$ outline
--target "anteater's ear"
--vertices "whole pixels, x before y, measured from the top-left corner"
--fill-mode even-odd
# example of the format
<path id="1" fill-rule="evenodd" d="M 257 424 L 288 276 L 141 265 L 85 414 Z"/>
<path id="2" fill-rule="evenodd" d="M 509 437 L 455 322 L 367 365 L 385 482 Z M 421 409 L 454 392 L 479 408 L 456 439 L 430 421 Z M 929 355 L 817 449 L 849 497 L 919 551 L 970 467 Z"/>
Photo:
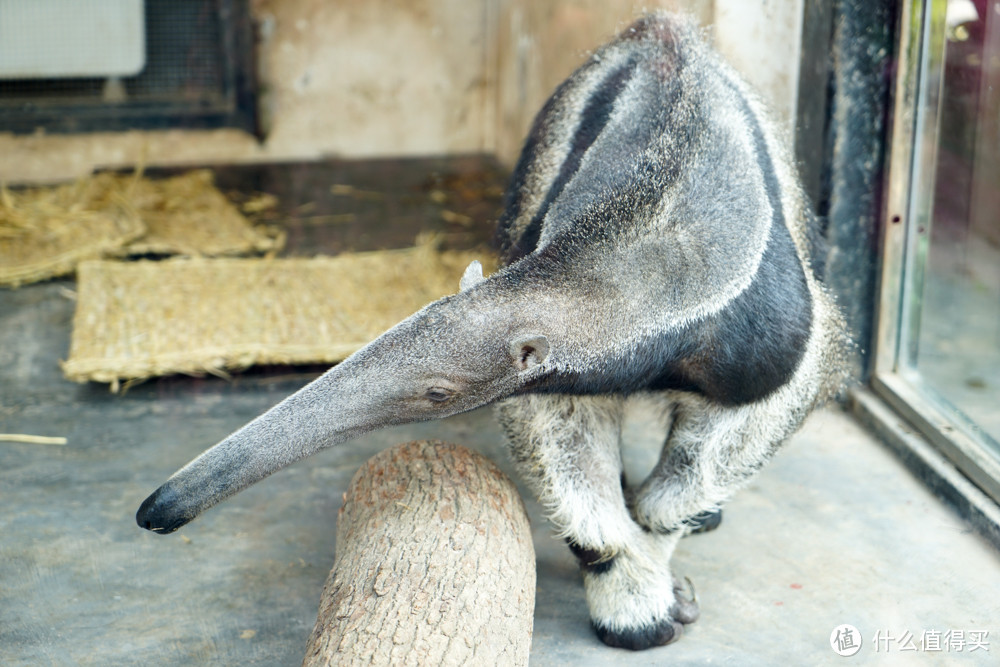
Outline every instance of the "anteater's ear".
<path id="1" fill-rule="evenodd" d="M 473 260 L 466 269 L 460 281 L 460 291 L 464 291 L 471 288 L 485 280 L 481 263 L 477 260 Z"/>
<path id="2" fill-rule="evenodd" d="M 529 370 L 543 363 L 549 354 L 549 343 L 546 336 L 539 334 L 528 334 L 512 340 L 509 349 L 514 366 L 521 371 Z"/>

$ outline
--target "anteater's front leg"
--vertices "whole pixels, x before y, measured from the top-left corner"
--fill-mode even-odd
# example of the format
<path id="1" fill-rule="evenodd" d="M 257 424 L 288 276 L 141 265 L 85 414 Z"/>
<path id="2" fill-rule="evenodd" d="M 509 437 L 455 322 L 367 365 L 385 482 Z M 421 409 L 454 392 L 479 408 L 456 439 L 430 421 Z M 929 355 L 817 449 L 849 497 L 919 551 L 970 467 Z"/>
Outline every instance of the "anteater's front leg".
<path id="1" fill-rule="evenodd" d="M 580 561 L 591 618 L 601 640 L 612 646 L 639 649 L 670 643 L 680 637 L 683 625 L 697 619 L 697 608 L 691 601 L 679 599 L 668 563 L 679 536 L 664 536 L 650 533 L 638 525 L 629 514 L 621 484 L 622 470 L 620 442 L 624 400 L 617 397 L 585 397 L 561 395 L 531 395 L 503 401 L 498 408 L 499 419 L 508 434 L 512 455 L 526 481 L 533 487 L 550 518 Z"/>
<path id="2" fill-rule="evenodd" d="M 782 390 L 764 400 L 740 406 L 724 406 L 693 394 L 673 394 L 668 401 L 673 410 L 673 418 L 660 460 L 646 480 L 633 493 L 631 499 L 634 519 L 649 531 L 667 535 L 682 534 L 716 519 L 718 508 L 755 475 L 799 424 L 806 410 L 790 404 L 794 386 Z"/>

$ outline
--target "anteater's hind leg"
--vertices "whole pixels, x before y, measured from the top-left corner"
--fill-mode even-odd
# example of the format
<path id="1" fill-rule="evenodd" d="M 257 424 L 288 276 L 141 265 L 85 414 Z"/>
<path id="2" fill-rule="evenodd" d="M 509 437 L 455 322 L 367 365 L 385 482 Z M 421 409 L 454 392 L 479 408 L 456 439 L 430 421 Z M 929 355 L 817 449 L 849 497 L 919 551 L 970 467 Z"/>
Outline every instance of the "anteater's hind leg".
<path id="1" fill-rule="evenodd" d="M 680 637 L 684 623 L 692 622 L 697 616 L 697 607 L 691 601 L 680 599 L 668 563 L 680 534 L 663 536 L 646 531 L 631 518 L 621 483 L 622 468 L 620 442 L 624 405 L 622 398 L 605 396 L 530 395 L 507 400 L 498 406 L 498 416 L 509 437 L 512 455 L 526 481 L 533 487 L 549 516 L 580 561 L 592 621 L 600 638 L 609 645 L 637 649 L 670 643 Z"/>

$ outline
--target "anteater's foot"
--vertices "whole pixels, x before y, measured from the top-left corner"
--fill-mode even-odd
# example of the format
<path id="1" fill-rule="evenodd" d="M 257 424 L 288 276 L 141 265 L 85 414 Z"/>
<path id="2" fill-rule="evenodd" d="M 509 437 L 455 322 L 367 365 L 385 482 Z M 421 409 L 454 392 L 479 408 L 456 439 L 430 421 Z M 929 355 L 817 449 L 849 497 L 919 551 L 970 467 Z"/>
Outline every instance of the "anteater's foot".
<path id="1" fill-rule="evenodd" d="M 687 581 L 690 592 L 679 582 L 675 578 L 673 585 L 674 602 L 667 616 L 650 622 L 632 626 L 624 626 L 614 627 L 595 620 L 593 624 L 598 637 L 608 646 L 636 650 L 642 650 L 653 647 L 667 645 L 677 641 L 683 634 L 684 626 L 697 620 L 700 612 L 692 586 Z"/>
<path id="2" fill-rule="evenodd" d="M 683 522 L 689 527 L 686 534 L 695 534 L 708 532 L 714 530 L 721 524 L 722 518 L 722 511 L 719 507 L 718 509 L 708 511 L 700 513 L 688 519 Z"/>

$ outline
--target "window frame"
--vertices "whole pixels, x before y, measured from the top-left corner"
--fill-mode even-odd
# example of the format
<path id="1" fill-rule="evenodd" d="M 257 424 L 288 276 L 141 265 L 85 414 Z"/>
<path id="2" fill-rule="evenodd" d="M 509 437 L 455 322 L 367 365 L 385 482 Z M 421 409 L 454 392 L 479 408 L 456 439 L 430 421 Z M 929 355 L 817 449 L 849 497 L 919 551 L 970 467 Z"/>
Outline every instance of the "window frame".
<path id="1" fill-rule="evenodd" d="M 208 105 L 202 100 L 127 99 L 121 102 L 105 103 L 97 99 L 85 101 L 42 96 L 10 99 L 0 105 L 0 131 L 16 134 L 32 134 L 40 132 L 62 134 L 164 130 L 174 129 L 205 130 L 231 128 L 244 131 L 258 138 L 263 137 L 257 108 L 258 86 L 256 78 L 256 36 L 248 0 L 211 0 L 206 7 L 219 15 L 219 64 L 222 76 L 222 85 L 214 91 L 219 99 Z M 149 6 L 155 1 L 158 6 L 170 8 L 170 0 L 145 0 L 146 41 L 153 14 Z M 75 79 L 54 79 L 50 81 L 75 83 Z M 133 77 L 125 77 L 123 81 L 143 77 L 141 72 Z M 79 79 L 91 83 L 101 79 Z"/>

